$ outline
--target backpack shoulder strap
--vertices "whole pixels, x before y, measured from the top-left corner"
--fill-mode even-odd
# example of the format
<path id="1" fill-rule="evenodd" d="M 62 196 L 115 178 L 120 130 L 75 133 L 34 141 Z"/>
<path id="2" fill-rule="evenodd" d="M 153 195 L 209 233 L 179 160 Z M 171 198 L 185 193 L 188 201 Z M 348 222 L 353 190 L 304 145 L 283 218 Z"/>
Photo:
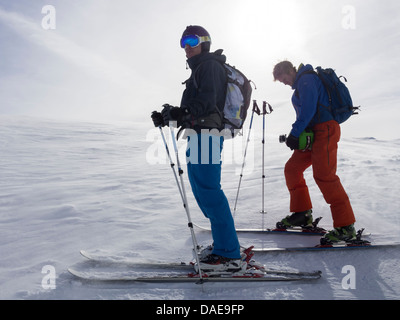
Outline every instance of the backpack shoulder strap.
<path id="1" fill-rule="evenodd" d="M 304 72 L 299 76 L 298 80 L 303 76 L 307 74 L 313 74 L 317 76 L 319 79 L 319 77 L 318 73 L 314 70 L 311 70 Z M 297 89 L 296 88 L 295 93 L 296 97 L 299 98 L 299 94 Z"/>
<path id="2" fill-rule="evenodd" d="M 208 61 L 203 61 L 192 71 L 191 78 L 193 78 L 193 82 L 195 87 L 198 89 L 198 84 L 196 79 L 196 75 L 201 66 Z M 216 62 L 219 62 L 221 64 L 224 69 L 226 74 L 227 74 L 228 70 L 226 67 L 226 62 L 218 61 Z M 190 78 L 183 83 L 184 84 L 189 81 Z M 227 77 L 228 79 L 228 76 Z"/>

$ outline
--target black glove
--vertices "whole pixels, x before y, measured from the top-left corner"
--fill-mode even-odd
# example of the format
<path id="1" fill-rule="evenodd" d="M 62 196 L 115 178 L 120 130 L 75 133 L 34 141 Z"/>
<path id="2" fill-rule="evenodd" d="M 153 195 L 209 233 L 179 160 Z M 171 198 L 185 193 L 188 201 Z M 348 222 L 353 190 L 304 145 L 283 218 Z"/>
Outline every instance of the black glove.
<path id="1" fill-rule="evenodd" d="M 164 120 L 161 113 L 156 111 L 153 111 L 151 117 L 153 122 L 156 128 L 157 127 L 164 127 L 165 125 Z"/>
<path id="2" fill-rule="evenodd" d="M 291 134 L 286 138 L 286 144 L 291 150 L 295 150 L 299 149 L 299 138 L 296 137 Z"/>
<path id="3" fill-rule="evenodd" d="M 182 121 L 183 119 L 184 113 L 181 108 L 177 107 L 174 107 L 168 104 L 164 104 L 163 106 L 164 108 L 161 113 L 163 118 L 164 124 L 168 126 L 170 121 L 177 121 L 177 125 L 178 127 L 182 125 Z"/>

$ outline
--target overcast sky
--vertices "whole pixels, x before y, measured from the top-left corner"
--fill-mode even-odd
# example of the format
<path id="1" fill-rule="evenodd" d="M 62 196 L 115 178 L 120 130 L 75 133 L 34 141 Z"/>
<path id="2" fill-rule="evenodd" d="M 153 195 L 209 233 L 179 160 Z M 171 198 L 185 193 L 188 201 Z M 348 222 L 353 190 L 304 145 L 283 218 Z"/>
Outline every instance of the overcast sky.
<path id="1" fill-rule="evenodd" d="M 188 24 L 199 24 L 206 28 L 212 36 L 212 50 L 223 48 L 229 63 L 239 68 L 258 86 L 252 98 L 269 101 L 276 109 L 276 121 L 294 117 L 290 103 L 291 89 L 272 80 L 272 68 L 279 60 L 288 59 L 297 65 L 302 62 L 331 67 L 347 77 L 354 102 L 363 106 L 363 114 L 357 121 L 361 136 L 369 135 L 366 126 L 375 126 L 371 131 L 371 137 L 383 131 L 389 137 L 389 130 L 398 127 L 399 111 L 400 4 L 399 0 L 246 0 L 145 0 L 0 0 L 0 114 L 16 114 L 100 121 L 109 119 L 148 120 L 151 112 L 165 103 L 179 105 L 183 87 L 181 83 L 190 76 L 184 52 L 179 45 L 180 36 Z M 52 5 L 56 12 L 45 11 L 45 5 Z M 392 133 L 399 139 L 400 133 Z"/>

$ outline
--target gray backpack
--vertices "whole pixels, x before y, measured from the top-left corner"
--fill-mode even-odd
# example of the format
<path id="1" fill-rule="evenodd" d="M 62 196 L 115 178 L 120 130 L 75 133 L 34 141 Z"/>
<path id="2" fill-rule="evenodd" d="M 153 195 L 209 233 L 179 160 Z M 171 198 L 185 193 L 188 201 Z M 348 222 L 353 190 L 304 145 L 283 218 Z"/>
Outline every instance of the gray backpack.
<path id="1" fill-rule="evenodd" d="M 227 77 L 227 82 L 225 102 L 222 113 L 216 105 L 217 112 L 221 115 L 224 129 L 225 130 L 224 135 L 227 138 L 234 138 L 241 130 L 247 116 L 247 112 L 251 102 L 252 89 L 250 80 L 240 71 L 234 67 L 226 63 L 222 63 L 225 69 Z M 195 81 L 195 85 L 197 88 L 197 84 Z"/>

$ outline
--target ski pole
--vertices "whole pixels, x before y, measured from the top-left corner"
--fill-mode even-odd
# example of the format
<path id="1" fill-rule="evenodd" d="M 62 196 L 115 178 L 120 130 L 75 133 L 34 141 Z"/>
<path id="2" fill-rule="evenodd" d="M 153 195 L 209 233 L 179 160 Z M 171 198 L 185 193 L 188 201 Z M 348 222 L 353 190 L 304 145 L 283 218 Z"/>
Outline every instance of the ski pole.
<path id="1" fill-rule="evenodd" d="M 243 173 L 244 169 L 246 156 L 247 154 L 247 150 L 250 139 L 250 135 L 252 128 L 254 113 L 258 113 L 256 114 L 260 115 L 260 110 L 257 104 L 256 100 L 253 100 L 253 107 L 252 114 L 250 122 L 248 135 L 244 153 L 242 166 L 241 171 L 238 188 L 235 201 L 233 216 L 235 218 L 236 211 L 237 207 L 237 203 L 239 195 L 240 188 L 241 186 L 241 182 L 243 177 Z"/>
<path id="2" fill-rule="evenodd" d="M 266 115 L 272 113 L 273 110 L 270 104 L 265 101 L 263 101 L 263 125 L 262 150 L 262 208 L 261 213 L 264 214 L 266 213 L 264 209 L 265 209 L 265 159 L 265 130 L 266 132 L 265 117 Z M 267 104 L 269 108 L 269 113 L 267 110 Z"/>
<path id="3" fill-rule="evenodd" d="M 168 156 L 170 163 L 171 168 L 175 178 L 176 183 L 178 187 L 179 192 L 183 201 L 184 201 L 184 198 L 182 192 L 181 187 L 179 183 L 175 168 L 174 169 L 175 165 L 171 157 L 167 142 L 166 141 L 165 136 L 164 134 L 161 126 L 157 127 L 159 128 L 165 148 L 166 148 L 166 152 Z"/>
<path id="4" fill-rule="evenodd" d="M 265 199 L 264 200 L 265 196 L 265 126 L 266 106 L 266 101 L 264 101 L 263 104 L 263 128 L 262 147 L 262 208 L 261 213 L 264 214 L 266 213 L 264 209 Z"/>
<path id="5" fill-rule="evenodd" d="M 199 283 L 203 284 L 203 279 L 202 272 L 200 266 L 200 261 L 198 253 L 199 246 L 195 235 L 192 222 L 186 194 L 185 187 L 183 179 L 183 171 L 180 162 L 179 157 L 179 153 L 174 133 L 174 123 L 170 120 L 169 126 L 174 147 L 175 151 L 178 169 L 180 180 L 180 187 L 178 182 L 178 188 L 180 189 L 184 207 L 187 215 L 188 221 L 188 226 L 190 230 L 194 249 L 196 261 L 198 266 L 198 271 L 200 279 Z"/>

